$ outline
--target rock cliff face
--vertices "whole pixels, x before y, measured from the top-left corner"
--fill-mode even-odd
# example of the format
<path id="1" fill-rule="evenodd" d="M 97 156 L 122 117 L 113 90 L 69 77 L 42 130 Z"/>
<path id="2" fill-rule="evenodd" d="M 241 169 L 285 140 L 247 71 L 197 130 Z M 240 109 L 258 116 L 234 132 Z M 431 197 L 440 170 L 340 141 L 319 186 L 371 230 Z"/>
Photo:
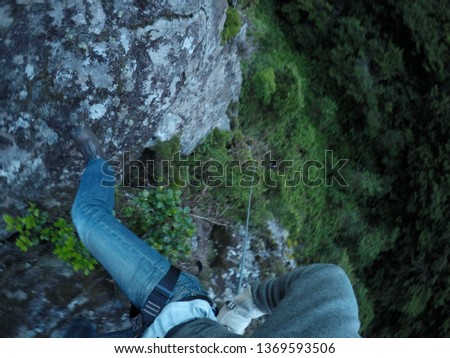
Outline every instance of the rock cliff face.
<path id="1" fill-rule="evenodd" d="M 166 140 L 179 132 L 184 153 L 192 151 L 201 138 L 215 127 L 228 128 L 229 122 L 225 112 L 230 102 L 237 100 L 240 89 L 241 80 L 236 41 L 221 47 L 221 33 L 226 16 L 227 0 L 118 0 L 112 1 L 90 0 L 18 0 L 0 5 L 0 129 L 0 212 L 12 212 L 24 206 L 27 200 L 37 201 L 48 207 L 68 206 L 73 197 L 81 168 L 80 157 L 70 140 L 70 132 L 74 127 L 82 125 L 91 127 L 100 136 L 109 154 L 119 154 L 126 150 L 138 155 L 145 145 L 157 138 Z"/>
<path id="2" fill-rule="evenodd" d="M 90 127 L 99 135 L 109 155 L 118 157 L 126 150 L 136 157 L 155 139 L 167 140 L 176 134 L 180 135 L 182 150 L 187 153 L 193 150 L 203 136 L 215 127 L 228 128 L 229 122 L 226 113 L 229 103 L 238 99 L 241 83 L 240 67 L 237 52 L 237 41 L 221 46 L 221 35 L 228 5 L 226 0 L 65 0 L 18 0 L 0 4 L 0 213 L 14 214 L 27 205 L 27 201 L 36 201 L 46 207 L 68 213 L 83 168 L 82 159 L 72 143 L 70 134 L 73 128 L 81 125 Z M 45 247 L 24 256 L 11 240 L 0 240 L 0 316 L 4 318 L 0 324 L 0 337 L 62 336 L 70 322 L 80 314 L 93 320 L 103 332 L 127 326 L 127 301 L 117 290 L 104 271 L 98 270 L 87 278 L 73 272 L 62 262 L 53 258 Z M 0 238 L 5 237 L 4 224 L 0 219 Z"/>

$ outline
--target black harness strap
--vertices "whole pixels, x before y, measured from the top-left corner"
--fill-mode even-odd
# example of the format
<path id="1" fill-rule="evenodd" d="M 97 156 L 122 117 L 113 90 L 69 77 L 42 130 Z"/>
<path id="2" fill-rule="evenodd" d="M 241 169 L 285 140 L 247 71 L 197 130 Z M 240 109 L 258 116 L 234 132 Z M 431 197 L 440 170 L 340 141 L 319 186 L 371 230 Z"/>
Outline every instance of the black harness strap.
<path id="1" fill-rule="evenodd" d="M 146 328 L 153 323 L 155 319 L 173 295 L 173 290 L 180 274 L 180 270 L 175 267 L 176 266 L 171 265 L 167 273 L 155 287 L 148 297 L 140 312 L 136 307 L 132 306 L 130 316 L 132 326 L 124 330 L 112 332 L 99 336 L 103 338 L 117 338 L 121 337 L 134 338 L 140 337 Z"/>
<path id="2" fill-rule="evenodd" d="M 198 269 L 198 273 L 196 275 L 198 278 L 203 269 L 203 265 L 201 261 L 199 260 L 197 260 L 196 264 Z"/>

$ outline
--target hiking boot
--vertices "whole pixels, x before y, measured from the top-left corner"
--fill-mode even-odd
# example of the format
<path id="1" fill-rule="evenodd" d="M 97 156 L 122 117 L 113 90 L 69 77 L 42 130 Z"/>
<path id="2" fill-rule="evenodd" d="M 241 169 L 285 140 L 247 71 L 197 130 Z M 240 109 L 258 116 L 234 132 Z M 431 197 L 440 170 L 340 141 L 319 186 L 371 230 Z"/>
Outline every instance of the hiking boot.
<path id="1" fill-rule="evenodd" d="M 218 322 L 228 328 L 232 332 L 239 334 L 243 334 L 245 330 L 250 323 L 252 319 L 258 318 L 266 314 L 257 308 L 253 300 L 250 288 L 247 287 L 238 295 L 234 297 L 232 301 L 228 301 L 221 309 L 217 317 Z"/>
<path id="2" fill-rule="evenodd" d="M 82 153 L 87 164 L 91 160 L 98 159 L 102 159 L 107 160 L 107 158 L 96 135 L 86 128 L 76 128 L 72 134 L 75 143 L 78 147 Z"/>

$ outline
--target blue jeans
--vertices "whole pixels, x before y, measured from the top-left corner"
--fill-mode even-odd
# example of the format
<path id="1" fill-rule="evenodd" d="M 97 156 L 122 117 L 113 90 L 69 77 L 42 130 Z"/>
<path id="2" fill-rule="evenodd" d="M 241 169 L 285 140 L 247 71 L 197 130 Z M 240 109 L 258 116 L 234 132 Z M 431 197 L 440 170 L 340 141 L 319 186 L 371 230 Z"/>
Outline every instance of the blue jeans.
<path id="1" fill-rule="evenodd" d="M 112 213 L 114 205 L 114 172 L 109 169 L 108 163 L 101 159 L 96 159 L 89 162 L 82 177 L 78 192 L 72 208 L 72 218 L 82 242 L 109 273 L 122 290 L 136 307 L 141 309 L 152 290 L 167 272 L 171 263 L 164 257 L 138 237 L 115 218 Z M 207 295 L 206 291 L 201 287 L 197 278 L 190 274 L 182 272 L 175 286 L 170 302 L 174 302 L 186 297 L 196 295 Z"/>

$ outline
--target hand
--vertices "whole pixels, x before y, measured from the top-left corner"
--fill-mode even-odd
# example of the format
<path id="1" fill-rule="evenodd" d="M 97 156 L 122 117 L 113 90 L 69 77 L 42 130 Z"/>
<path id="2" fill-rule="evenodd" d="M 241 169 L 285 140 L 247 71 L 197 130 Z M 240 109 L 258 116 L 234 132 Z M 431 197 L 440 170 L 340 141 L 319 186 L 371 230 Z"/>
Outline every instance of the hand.
<path id="1" fill-rule="evenodd" d="M 234 297 L 232 301 L 228 301 L 222 308 L 217 316 L 218 322 L 227 327 L 231 331 L 238 334 L 243 334 L 245 330 L 250 323 L 252 319 L 258 318 L 266 314 L 257 308 L 253 300 L 250 288 L 247 287 L 238 295 Z"/>

